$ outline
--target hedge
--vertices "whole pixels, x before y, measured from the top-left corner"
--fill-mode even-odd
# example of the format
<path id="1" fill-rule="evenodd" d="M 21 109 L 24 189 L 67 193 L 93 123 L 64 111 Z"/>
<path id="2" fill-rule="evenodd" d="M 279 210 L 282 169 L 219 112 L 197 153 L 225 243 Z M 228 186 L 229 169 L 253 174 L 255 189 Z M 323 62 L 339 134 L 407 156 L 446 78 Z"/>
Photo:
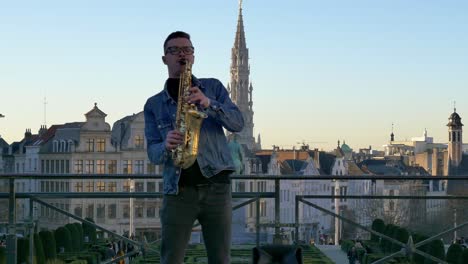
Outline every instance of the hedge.
<path id="1" fill-rule="evenodd" d="M 25 238 L 18 238 L 17 241 L 17 263 L 21 264 L 22 263 L 29 263 L 29 239 Z"/>
<path id="2" fill-rule="evenodd" d="M 97 239 L 96 228 L 88 224 L 83 222 L 82 225 L 83 232 L 83 236 L 86 237 L 86 235 L 89 239 L 89 242 L 95 243 Z M 94 220 L 90 218 L 86 218 L 84 219 L 88 221 L 94 223 Z"/>
<path id="3" fill-rule="evenodd" d="M 82 224 L 77 222 L 78 223 L 73 223 L 74 227 L 75 226 L 79 233 L 79 238 L 80 250 L 83 249 L 84 244 L 84 240 L 83 229 Z"/>
<path id="4" fill-rule="evenodd" d="M 80 234 L 78 230 L 76 228 L 74 224 L 67 224 L 66 223 L 65 228 L 69 230 L 71 235 L 71 239 L 72 251 L 79 251 L 81 250 L 80 243 Z"/>
<path id="5" fill-rule="evenodd" d="M 452 244 L 448 249 L 446 259 L 447 262 L 453 264 L 458 264 L 460 258 L 463 252 L 463 248 L 460 244 L 454 243 L 456 244 Z"/>
<path id="6" fill-rule="evenodd" d="M 36 259 L 38 263 L 45 263 L 45 259 L 46 261 L 43 245 L 41 239 L 39 235 L 40 234 L 35 233 L 33 236 L 34 242 L 34 246 Z"/>
<path id="7" fill-rule="evenodd" d="M 445 260 L 445 249 L 442 240 L 438 239 L 431 241 L 429 244 L 428 250 L 425 252 L 433 256 L 442 260 Z M 436 264 L 437 262 L 431 260 L 426 258 L 424 263 L 427 264 Z"/>
<path id="8" fill-rule="evenodd" d="M 63 246 L 63 248 L 65 252 L 69 252 L 73 251 L 72 242 L 71 243 L 72 237 L 70 232 L 67 228 L 63 227 L 60 227 L 55 231 L 56 247 L 57 252 L 61 252 L 60 250 Z"/>
<path id="9" fill-rule="evenodd" d="M 0 264 L 6 264 L 6 256 L 7 252 L 6 251 L 6 247 L 0 247 Z"/>
<path id="10" fill-rule="evenodd" d="M 46 260 L 52 260 L 56 258 L 57 257 L 56 252 L 56 242 L 54 234 L 50 231 L 41 231 L 40 233 L 39 231 L 39 236 L 41 239 L 42 245 L 44 245 L 43 250 L 44 248 L 44 253 Z"/>

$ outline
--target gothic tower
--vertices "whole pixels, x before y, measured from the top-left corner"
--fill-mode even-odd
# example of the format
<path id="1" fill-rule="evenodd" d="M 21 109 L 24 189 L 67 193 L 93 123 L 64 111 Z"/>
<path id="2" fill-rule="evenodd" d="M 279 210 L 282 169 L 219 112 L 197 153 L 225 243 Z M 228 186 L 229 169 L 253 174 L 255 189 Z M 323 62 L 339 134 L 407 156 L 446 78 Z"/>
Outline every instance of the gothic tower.
<path id="1" fill-rule="evenodd" d="M 248 62 L 249 57 L 245 37 L 242 13 L 242 1 L 239 2 L 239 13 L 238 17 L 237 28 L 234 45 L 232 49 L 230 73 L 230 84 L 228 87 L 232 101 L 238 106 L 243 115 L 245 124 L 244 129 L 238 133 L 238 143 L 245 145 L 251 150 L 259 149 L 260 147 L 255 141 L 253 134 L 253 129 L 254 125 L 253 120 L 253 109 L 252 94 L 253 88 L 251 83 L 249 82 L 250 66 Z"/>
<path id="2" fill-rule="evenodd" d="M 456 113 L 456 109 L 454 109 L 454 113 L 451 114 L 449 118 L 449 122 L 447 125 L 449 129 L 448 155 L 449 161 L 449 166 L 454 167 L 458 167 L 462 159 L 462 147 L 463 143 L 462 138 L 462 125 L 460 116 Z"/>

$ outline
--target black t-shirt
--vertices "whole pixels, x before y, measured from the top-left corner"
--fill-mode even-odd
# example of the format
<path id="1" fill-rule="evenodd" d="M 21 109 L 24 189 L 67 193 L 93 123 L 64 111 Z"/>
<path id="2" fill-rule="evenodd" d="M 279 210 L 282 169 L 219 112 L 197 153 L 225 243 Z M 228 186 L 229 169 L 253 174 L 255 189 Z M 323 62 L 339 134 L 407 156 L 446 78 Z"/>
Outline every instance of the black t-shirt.
<path id="1" fill-rule="evenodd" d="M 222 171 L 214 176 L 209 178 L 204 177 L 200 169 L 199 165 L 196 160 L 193 165 L 186 169 L 182 169 L 181 174 L 179 181 L 179 186 L 194 186 L 198 184 L 219 183 L 230 183 L 229 175 L 231 174 L 231 171 Z M 178 98 L 179 84 L 180 79 L 176 78 L 169 78 L 166 83 L 168 92 L 172 99 L 177 102 Z"/>

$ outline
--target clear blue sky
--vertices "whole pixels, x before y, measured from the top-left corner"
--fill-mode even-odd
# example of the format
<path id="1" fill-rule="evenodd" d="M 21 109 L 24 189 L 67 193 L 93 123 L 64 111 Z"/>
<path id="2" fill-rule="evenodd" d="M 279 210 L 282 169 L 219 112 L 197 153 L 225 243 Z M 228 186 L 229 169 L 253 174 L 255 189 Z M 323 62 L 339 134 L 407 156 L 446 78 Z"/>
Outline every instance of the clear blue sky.
<path id="1" fill-rule="evenodd" d="M 339 138 L 355 149 L 371 145 L 379 150 L 388 141 L 393 121 L 397 140 L 420 136 L 425 127 L 436 142 L 447 142 L 447 119 L 453 110 L 453 100 L 457 100 L 457 111 L 466 123 L 468 119 L 468 1 L 436 0 L 337 1 L 293 0 L 289 1 L 243 0 L 243 12 L 247 44 L 250 53 L 251 79 L 253 84 L 255 134 L 261 133 L 264 149 L 274 144 L 289 147 L 301 141 L 329 142 L 325 144 L 311 143 L 312 147 L 332 149 Z M 108 115 L 106 120 L 111 124 L 124 116 L 141 111 L 147 98 L 160 91 L 167 76 L 167 70 L 161 61 L 162 43 L 169 32 L 183 30 L 191 33 L 196 50 L 196 61 L 193 72 L 199 77 L 216 77 L 226 84 L 229 80 L 230 54 L 234 39 L 238 13 L 238 0 L 126 1 L 46 1 L 12 1 L 0 0 L 0 112 L 7 117 L 0 119 L 0 134 L 9 143 L 21 139 L 26 127 L 36 132 L 44 122 L 43 101 L 47 96 L 47 125 L 84 120 L 84 114 L 96 103 Z"/>

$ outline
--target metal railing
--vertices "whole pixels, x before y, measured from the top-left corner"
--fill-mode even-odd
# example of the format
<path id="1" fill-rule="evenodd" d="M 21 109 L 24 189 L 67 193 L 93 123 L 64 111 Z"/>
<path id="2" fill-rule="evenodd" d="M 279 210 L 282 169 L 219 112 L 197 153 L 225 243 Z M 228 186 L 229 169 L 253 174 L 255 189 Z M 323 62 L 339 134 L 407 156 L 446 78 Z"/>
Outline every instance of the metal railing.
<path id="1" fill-rule="evenodd" d="M 366 231 L 400 246 L 402 250 L 391 254 L 374 263 L 381 263 L 398 255 L 410 256 L 415 253 L 435 261 L 444 262 L 422 251 L 417 248 L 448 233 L 468 225 L 467 222 L 444 231 L 414 245 L 411 237 L 406 244 L 355 222 L 307 200 L 310 199 L 429 199 L 468 200 L 468 196 L 464 195 L 430 196 L 419 196 L 407 195 L 403 196 L 365 195 L 296 195 L 295 200 L 295 221 L 293 225 L 280 223 L 280 181 L 285 180 L 328 180 L 332 181 L 353 180 L 390 180 L 407 181 L 411 180 L 424 181 L 438 180 L 453 181 L 468 180 L 468 176 L 375 176 L 371 175 L 353 176 L 346 175 L 342 176 L 329 176 L 319 175 L 315 176 L 291 175 L 252 175 L 246 176 L 235 175 L 230 178 L 236 180 L 269 180 L 274 181 L 274 192 L 233 192 L 233 198 L 245 198 L 249 199 L 233 207 L 233 211 L 255 202 L 256 206 L 256 242 L 259 246 L 260 222 L 259 200 L 263 198 L 274 198 L 274 222 L 268 226 L 274 228 L 273 242 L 278 244 L 281 240 L 281 227 L 287 226 L 296 228 L 295 242 L 299 243 L 299 202 L 307 205 Z M 0 193 L 0 199 L 8 199 L 8 225 L 7 248 L 7 263 L 16 263 L 16 230 L 18 223 L 16 223 L 16 199 L 30 199 L 30 216 L 31 220 L 29 228 L 33 228 L 33 203 L 37 203 L 78 221 L 92 226 L 102 231 L 145 249 L 145 251 L 151 251 L 147 244 L 135 241 L 75 215 L 44 201 L 43 199 L 83 198 L 162 198 L 164 194 L 157 192 L 150 193 L 134 192 L 30 192 L 15 193 L 15 180 L 70 180 L 74 179 L 83 180 L 92 180 L 105 179 L 109 180 L 162 179 L 161 176 L 141 174 L 122 175 L 110 174 L 91 174 L 64 174 L 60 175 L 54 174 L 10 174 L 8 175 L 0 175 L 0 180 L 8 180 L 9 192 Z M 30 236 L 30 250 L 34 249 L 32 236 Z M 115 262 L 120 258 L 107 263 Z M 34 254 L 30 253 L 31 259 Z"/>

